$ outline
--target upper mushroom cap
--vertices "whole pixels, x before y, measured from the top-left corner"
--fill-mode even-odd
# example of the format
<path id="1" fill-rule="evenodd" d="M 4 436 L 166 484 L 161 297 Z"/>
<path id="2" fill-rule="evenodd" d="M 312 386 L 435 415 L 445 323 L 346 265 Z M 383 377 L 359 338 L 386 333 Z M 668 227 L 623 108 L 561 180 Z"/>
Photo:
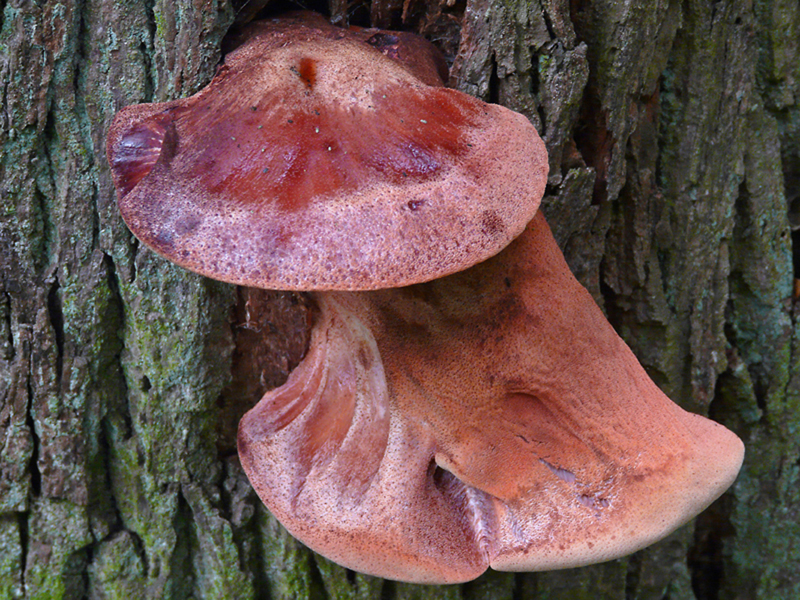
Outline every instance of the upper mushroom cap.
<path id="1" fill-rule="evenodd" d="M 282 387 L 268 393 L 239 423 L 239 452 L 243 467 L 260 497 L 291 533 L 315 550 L 347 567 L 388 578 L 431 583 L 451 583 L 475 578 L 489 566 L 501 570 L 543 570 L 573 567 L 620 557 L 655 542 L 703 510 L 733 482 L 743 459 L 743 443 L 723 426 L 679 408 L 656 387 L 588 294 L 571 275 L 542 216 L 538 214 L 524 233 L 499 255 L 467 271 L 416 287 L 371 292 L 317 294 L 320 309 L 307 356 Z"/>
<path id="2" fill-rule="evenodd" d="M 139 239 L 175 263 L 213 278 L 255 287 L 302 290 L 359 290 L 401 286 L 433 279 L 464 269 L 497 253 L 522 231 L 537 209 L 546 182 L 547 162 L 544 145 L 530 122 L 522 115 L 437 85 L 442 72 L 429 46 L 402 35 L 370 30 L 342 31 L 315 18 L 302 16 L 255 26 L 246 41 L 230 54 L 209 86 L 190 98 L 166 103 L 128 107 L 117 115 L 109 131 L 107 148 L 123 218 Z"/>

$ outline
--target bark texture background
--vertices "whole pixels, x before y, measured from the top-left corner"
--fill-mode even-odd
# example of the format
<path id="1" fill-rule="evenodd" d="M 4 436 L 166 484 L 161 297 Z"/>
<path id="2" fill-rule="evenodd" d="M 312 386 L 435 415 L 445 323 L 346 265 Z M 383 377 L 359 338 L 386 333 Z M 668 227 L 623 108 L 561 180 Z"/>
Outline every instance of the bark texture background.
<path id="1" fill-rule="evenodd" d="M 661 543 L 626 559 L 572 571 L 537 574 L 490 573 L 468 585 L 437 588 L 393 583 L 351 573 L 312 554 L 288 536 L 258 502 L 237 463 L 232 436 L 245 403 L 236 376 L 243 359 L 233 342 L 242 339 L 241 291 L 180 270 L 136 244 L 119 217 L 104 155 L 104 134 L 113 113 L 123 105 L 190 95 L 208 82 L 220 60 L 224 35 L 267 3 L 199 0 L 7 0 L 0 8 L 0 599 L 171 598 L 489 599 L 792 599 L 800 597 L 800 337 L 795 273 L 800 267 L 800 209 L 800 5 L 794 0 L 402 0 L 336 0 L 310 7 L 329 13 L 334 22 L 401 28 L 425 33 L 449 55 L 454 87 L 522 112 L 538 126 L 551 154 L 551 173 L 544 209 L 570 265 L 662 388 L 688 410 L 710 414 L 736 431 L 748 445 L 745 466 L 734 488 L 701 517 Z M 302 355 L 307 327 L 302 296 L 270 292 L 258 296 L 258 313 L 270 337 L 257 361 L 268 384 L 278 385 Z"/>

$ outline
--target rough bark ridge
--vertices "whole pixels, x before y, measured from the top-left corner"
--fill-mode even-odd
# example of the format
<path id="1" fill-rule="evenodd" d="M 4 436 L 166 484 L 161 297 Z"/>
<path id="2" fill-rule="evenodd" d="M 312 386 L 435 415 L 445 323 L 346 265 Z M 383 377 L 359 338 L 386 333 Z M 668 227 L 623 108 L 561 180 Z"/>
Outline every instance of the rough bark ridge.
<path id="1" fill-rule="evenodd" d="M 551 154 L 551 174 L 544 209 L 573 269 L 666 393 L 692 411 L 708 413 L 740 433 L 749 451 L 736 487 L 701 517 L 663 542 L 628 559 L 569 572 L 521 575 L 490 573 L 469 585 L 440 588 L 397 584 L 350 573 L 308 552 L 285 534 L 255 498 L 232 451 L 232 430 L 254 391 L 237 381 L 248 330 L 265 327 L 271 336 L 266 353 L 255 360 L 267 385 L 278 385 L 301 356 L 305 341 L 306 308 L 300 296 L 276 293 L 249 298 L 233 289 L 181 271 L 136 244 L 119 218 L 103 152 L 105 130 L 115 110 L 129 103 L 164 100 L 192 93 L 210 80 L 239 7 L 220 0 L 12 1 L 0 3 L 0 190 L 0 598 L 440 598 L 465 599 L 578 598 L 767 599 L 800 597 L 800 326 L 797 318 L 800 212 L 800 9 L 795 0 L 674 1 L 494 0 L 330 2 L 333 21 L 408 28 L 429 35 L 453 60 L 452 80 L 461 89 L 522 112 L 539 127 Z"/>

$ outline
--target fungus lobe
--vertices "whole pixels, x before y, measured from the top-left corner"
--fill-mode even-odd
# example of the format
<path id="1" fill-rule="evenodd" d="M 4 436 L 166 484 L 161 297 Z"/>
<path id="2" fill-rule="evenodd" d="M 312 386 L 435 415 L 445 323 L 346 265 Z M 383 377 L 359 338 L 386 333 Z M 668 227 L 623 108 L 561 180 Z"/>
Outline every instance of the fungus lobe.
<path id="1" fill-rule="evenodd" d="M 229 54 L 210 85 L 194 96 L 162 104 L 132 106 L 120 111 L 110 128 L 107 147 L 123 218 L 138 238 L 175 263 L 217 279 L 257 287 L 288 290 L 369 289 L 418 283 L 464 269 L 497 253 L 521 232 L 536 210 L 544 188 L 547 169 L 544 146 L 532 125 L 521 115 L 442 87 L 442 69 L 430 44 L 415 36 L 367 30 L 344 31 L 308 15 L 251 26 L 245 41 Z M 489 214 L 494 226 L 483 226 Z"/>
<path id="2" fill-rule="evenodd" d="M 268 393 L 239 423 L 240 459 L 258 495 L 293 535 L 328 558 L 356 570 L 393 579 L 432 583 L 449 583 L 473 579 L 489 567 L 502 570 L 543 570 L 578 566 L 620 557 L 655 542 L 700 512 L 731 484 L 741 465 L 744 446 L 734 434 L 709 419 L 683 411 L 658 389 L 568 269 L 542 216 L 538 214 L 524 233 L 499 255 L 469 270 L 435 281 L 401 289 L 315 294 L 320 309 L 307 356 L 282 387 Z"/>

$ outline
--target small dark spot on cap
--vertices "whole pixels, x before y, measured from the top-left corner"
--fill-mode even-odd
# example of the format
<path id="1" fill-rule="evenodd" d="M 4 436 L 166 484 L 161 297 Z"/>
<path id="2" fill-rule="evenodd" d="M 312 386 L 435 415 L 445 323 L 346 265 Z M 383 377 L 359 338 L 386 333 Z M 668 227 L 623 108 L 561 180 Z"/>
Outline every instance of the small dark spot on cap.
<path id="1" fill-rule="evenodd" d="M 358 362 L 367 370 L 371 369 L 372 364 L 372 360 L 369 352 L 363 343 L 358 347 L 358 352 L 357 354 L 358 358 Z"/>
<path id="2" fill-rule="evenodd" d="M 509 277 L 505 277 L 504 280 L 504 282 L 507 288 L 511 288 L 512 283 Z"/>
<path id="3" fill-rule="evenodd" d="M 505 232 L 505 226 L 503 220 L 493 211 L 485 211 L 482 216 L 481 220 L 482 232 L 489 236 L 498 236 Z"/>
<path id="4" fill-rule="evenodd" d="M 250 443 L 248 437 L 240 433 L 237 437 L 237 448 L 239 456 L 241 461 L 249 461 L 251 457 Z"/>
<path id="5" fill-rule="evenodd" d="M 180 236 L 183 236 L 192 232 L 199 226 L 203 219 L 196 215 L 191 215 L 184 218 L 176 220 L 175 233 Z"/>
<path id="6" fill-rule="evenodd" d="M 407 206 L 411 211 L 416 211 L 420 209 L 425 203 L 425 200 L 421 199 L 417 199 L 419 200 L 412 200 L 408 201 Z"/>
<path id="7" fill-rule="evenodd" d="M 152 246 L 163 253 L 171 252 L 173 248 L 174 238 L 173 232 L 167 229 L 160 229 L 152 239 Z"/>

